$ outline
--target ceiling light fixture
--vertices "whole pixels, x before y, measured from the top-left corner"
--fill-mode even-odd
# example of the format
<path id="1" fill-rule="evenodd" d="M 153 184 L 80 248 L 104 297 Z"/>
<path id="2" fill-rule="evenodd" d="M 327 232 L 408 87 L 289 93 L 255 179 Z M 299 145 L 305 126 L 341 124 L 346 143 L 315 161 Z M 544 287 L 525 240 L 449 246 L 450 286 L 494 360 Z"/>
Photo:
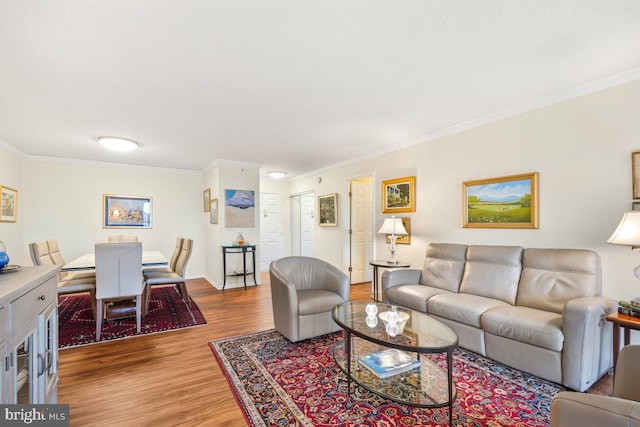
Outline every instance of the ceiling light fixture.
<path id="1" fill-rule="evenodd" d="M 100 144 L 109 149 L 116 151 L 121 151 L 125 152 L 127 151 L 131 151 L 139 147 L 139 142 L 117 137 L 99 137 L 98 140 Z"/>
<path id="2" fill-rule="evenodd" d="M 271 171 L 267 174 L 272 178 L 275 179 L 279 179 L 283 178 L 286 174 L 286 172 L 282 171 Z"/>

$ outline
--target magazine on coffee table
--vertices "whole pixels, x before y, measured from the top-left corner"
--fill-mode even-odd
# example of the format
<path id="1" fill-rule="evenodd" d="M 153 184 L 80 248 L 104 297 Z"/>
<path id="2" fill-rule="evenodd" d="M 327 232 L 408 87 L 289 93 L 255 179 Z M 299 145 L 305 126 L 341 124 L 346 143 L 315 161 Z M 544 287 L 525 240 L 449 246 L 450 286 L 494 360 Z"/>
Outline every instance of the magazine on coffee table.
<path id="1" fill-rule="evenodd" d="M 388 349 L 358 357 L 359 362 L 377 376 L 382 379 L 405 372 L 420 366 L 420 361 L 408 353 L 397 349 Z"/>

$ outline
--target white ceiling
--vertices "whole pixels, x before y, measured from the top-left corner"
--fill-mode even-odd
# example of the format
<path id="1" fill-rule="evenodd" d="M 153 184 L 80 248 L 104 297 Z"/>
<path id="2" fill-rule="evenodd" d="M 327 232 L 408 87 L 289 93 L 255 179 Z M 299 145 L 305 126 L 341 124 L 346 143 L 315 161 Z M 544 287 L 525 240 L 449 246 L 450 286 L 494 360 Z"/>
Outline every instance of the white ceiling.
<path id="1" fill-rule="evenodd" d="M 215 162 L 238 161 L 263 166 L 262 171 L 285 170 L 292 177 L 386 151 L 536 107 L 640 78 L 640 0 L 481 0 L 387 0 L 0 0 L 0 144 L 25 154 L 175 168 L 200 171 Z M 95 140 L 100 135 L 120 136 L 140 141 L 141 149 L 127 154 L 106 152 Z"/>

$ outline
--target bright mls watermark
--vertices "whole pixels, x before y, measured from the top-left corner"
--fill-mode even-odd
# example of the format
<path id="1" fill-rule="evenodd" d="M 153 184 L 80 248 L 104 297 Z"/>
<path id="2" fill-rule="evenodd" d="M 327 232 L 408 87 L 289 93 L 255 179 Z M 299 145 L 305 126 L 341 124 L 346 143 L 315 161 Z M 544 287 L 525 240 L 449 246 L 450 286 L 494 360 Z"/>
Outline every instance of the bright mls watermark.
<path id="1" fill-rule="evenodd" d="M 0 405 L 0 426 L 26 426 L 49 427 L 69 427 L 69 404 L 54 404 L 50 405 L 42 404 L 24 405 L 16 404 L 6 405 Z"/>

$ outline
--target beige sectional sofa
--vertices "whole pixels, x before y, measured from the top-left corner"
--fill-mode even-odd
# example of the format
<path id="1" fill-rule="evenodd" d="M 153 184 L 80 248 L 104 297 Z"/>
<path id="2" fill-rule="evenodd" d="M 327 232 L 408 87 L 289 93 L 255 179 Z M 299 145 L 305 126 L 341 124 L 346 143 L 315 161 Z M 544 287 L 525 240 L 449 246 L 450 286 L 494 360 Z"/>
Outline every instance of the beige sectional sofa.
<path id="1" fill-rule="evenodd" d="M 388 270 L 383 273 L 381 282 L 384 301 L 424 312 L 448 325 L 458 333 L 460 346 L 515 368 L 579 391 L 584 391 L 608 371 L 612 364 L 612 327 L 603 317 L 618 310 L 616 300 L 601 296 L 601 272 L 599 255 L 593 251 L 576 249 L 540 249 L 515 246 L 497 246 L 433 243 L 428 245 L 425 262 L 422 269 L 404 269 Z"/>

